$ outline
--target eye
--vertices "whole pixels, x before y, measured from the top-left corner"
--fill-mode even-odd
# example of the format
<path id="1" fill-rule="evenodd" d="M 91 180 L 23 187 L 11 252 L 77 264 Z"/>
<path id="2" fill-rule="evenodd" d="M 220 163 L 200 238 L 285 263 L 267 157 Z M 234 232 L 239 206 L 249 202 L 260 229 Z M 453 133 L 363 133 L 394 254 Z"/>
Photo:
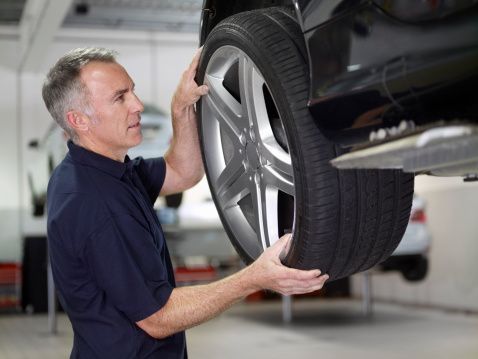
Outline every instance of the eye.
<path id="1" fill-rule="evenodd" d="M 120 94 L 122 95 L 119 95 L 116 99 L 117 102 L 123 102 L 124 100 L 124 94 Z"/>

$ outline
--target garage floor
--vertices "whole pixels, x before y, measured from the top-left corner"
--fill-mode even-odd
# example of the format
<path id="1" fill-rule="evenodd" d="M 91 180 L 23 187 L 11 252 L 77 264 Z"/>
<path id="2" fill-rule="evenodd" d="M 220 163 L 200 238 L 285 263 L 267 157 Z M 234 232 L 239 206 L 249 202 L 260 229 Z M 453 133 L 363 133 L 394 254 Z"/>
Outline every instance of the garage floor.
<path id="1" fill-rule="evenodd" d="M 386 304 L 375 304 L 373 317 L 367 318 L 361 313 L 361 301 L 312 299 L 307 298 L 293 301 L 293 321 L 289 325 L 282 322 L 280 301 L 271 301 L 239 304 L 214 320 L 188 331 L 187 335 L 190 359 L 223 359 L 306 358 L 391 358 L 478 359 L 478 316 Z M 55 336 L 48 334 L 48 321 L 46 315 L 34 315 L 2 314 L 0 318 L 0 359 L 67 358 L 71 347 L 72 337 L 71 328 L 66 315 L 59 315 L 58 322 L 59 333 Z"/>

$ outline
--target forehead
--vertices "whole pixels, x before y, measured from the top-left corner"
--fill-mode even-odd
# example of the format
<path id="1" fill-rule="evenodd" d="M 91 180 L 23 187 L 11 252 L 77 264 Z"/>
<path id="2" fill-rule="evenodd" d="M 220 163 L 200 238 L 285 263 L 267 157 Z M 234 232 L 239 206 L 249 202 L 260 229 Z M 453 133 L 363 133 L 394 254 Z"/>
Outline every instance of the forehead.
<path id="1" fill-rule="evenodd" d="M 107 95 L 120 89 L 129 88 L 132 84 L 132 80 L 124 68 L 116 62 L 108 63 L 96 61 L 92 61 L 82 68 L 80 75 L 82 81 L 92 94 L 98 95 L 99 94 Z"/>

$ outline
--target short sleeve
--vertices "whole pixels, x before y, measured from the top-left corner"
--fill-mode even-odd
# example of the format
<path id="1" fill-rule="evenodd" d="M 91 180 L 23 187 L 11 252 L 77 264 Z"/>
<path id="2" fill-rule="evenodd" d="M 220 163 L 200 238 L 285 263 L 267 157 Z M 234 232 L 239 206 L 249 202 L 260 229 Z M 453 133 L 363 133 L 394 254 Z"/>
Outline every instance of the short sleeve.
<path id="1" fill-rule="evenodd" d="M 100 230 L 91 235 L 86 244 L 85 253 L 86 260 L 98 285 L 105 295 L 108 301 L 112 302 L 115 307 L 126 315 L 131 321 L 136 322 L 146 318 L 162 308 L 166 303 L 173 289 L 168 280 L 167 268 L 161 250 L 154 245 L 152 236 L 135 218 L 129 215 L 121 215 L 107 220 Z"/>
<path id="2" fill-rule="evenodd" d="M 146 159 L 140 157 L 133 160 L 136 161 L 134 166 L 137 173 L 145 188 L 149 198 L 153 204 L 156 200 L 159 194 L 164 183 L 166 172 L 166 163 L 163 157 L 152 158 Z"/>

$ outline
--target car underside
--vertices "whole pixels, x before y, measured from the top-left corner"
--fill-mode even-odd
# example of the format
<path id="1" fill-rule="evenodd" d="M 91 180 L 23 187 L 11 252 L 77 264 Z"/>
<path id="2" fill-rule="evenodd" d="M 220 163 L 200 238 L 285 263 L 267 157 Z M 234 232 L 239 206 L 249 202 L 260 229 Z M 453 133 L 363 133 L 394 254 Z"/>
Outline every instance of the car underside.
<path id="1" fill-rule="evenodd" d="M 222 1 L 205 1 L 201 32 L 201 44 L 205 41 L 208 33 L 223 19 L 237 13 L 280 5 L 297 18 L 303 32 L 310 71 L 309 108 L 321 129 L 328 139 L 350 149 L 350 153 L 334 160 L 333 164 L 339 168 L 400 168 L 407 172 L 432 174 L 440 176 L 466 176 L 466 180 L 474 180 L 478 171 L 478 103 L 474 89 L 478 82 L 478 9 L 474 1 L 448 2 L 427 2 L 420 4 L 410 1 Z"/>

